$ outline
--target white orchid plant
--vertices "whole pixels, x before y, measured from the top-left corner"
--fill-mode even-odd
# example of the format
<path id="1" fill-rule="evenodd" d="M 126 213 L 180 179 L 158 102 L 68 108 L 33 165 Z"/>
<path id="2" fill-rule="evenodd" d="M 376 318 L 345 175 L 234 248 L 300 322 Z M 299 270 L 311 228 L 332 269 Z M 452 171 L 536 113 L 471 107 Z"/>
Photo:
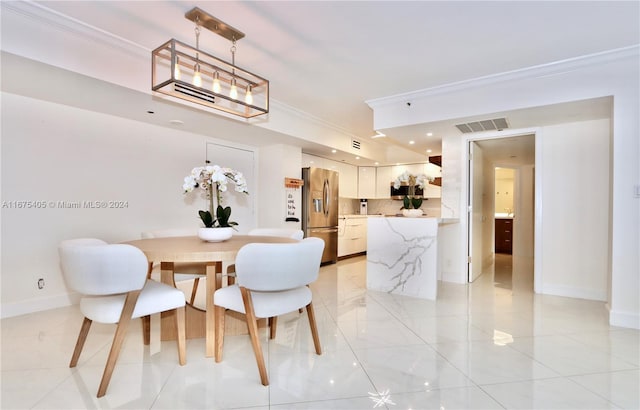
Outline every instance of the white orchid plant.
<path id="1" fill-rule="evenodd" d="M 193 168 L 190 174 L 184 178 L 183 190 L 185 194 L 193 191 L 198 188 L 205 192 L 209 203 L 209 210 L 205 211 L 199 210 L 199 216 L 205 227 L 235 227 L 238 223 L 230 221 L 231 210 L 230 206 L 222 207 L 222 193 L 226 192 L 228 184 L 231 183 L 235 185 L 235 191 L 241 193 L 248 194 L 246 179 L 241 172 L 229 168 L 213 165 L 211 166 L 199 167 Z M 217 206 L 214 214 L 214 196 L 216 201 Z"/>
<path id="2" fill-rule="evenodd" d="M 424 189 L 427 183 L 434 180 L 434 178 L 424 174 L 414 175 L 405 171 L 394 180 L 394 188 L 398 189 L 402 183 L 407 183 L 409 187 L 409 195 L 405 195 L 403 199 L 403 205 L 402 209 L 418 209 L 422 206 L 423 199 L 415 196 L 415 186 L 418 185 L 420 189 Z"/>

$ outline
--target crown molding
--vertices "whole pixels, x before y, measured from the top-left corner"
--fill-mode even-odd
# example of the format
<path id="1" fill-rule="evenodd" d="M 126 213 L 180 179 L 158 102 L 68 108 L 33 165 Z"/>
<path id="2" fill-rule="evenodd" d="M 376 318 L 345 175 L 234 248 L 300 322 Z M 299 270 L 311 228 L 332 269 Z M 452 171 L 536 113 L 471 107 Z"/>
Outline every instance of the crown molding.
<path id="1" fill-rule="evenodd" d="M 427 97 L 455 92 L 501 83 L 526 79 L 545 77 L 561 74 L 590 66 L 596 66 L 614 61 L 640 57 L 640 44 L 606 51 L 529 67 L 452 83 L 390 96 L 367 100 L 364 102 L 373 109 L 388 105 L 395 104 Z"/>
<path id="2" fill-rule="evenodd" d="M 109 32 L 83 22 L 79 20 L 63 14 L 30 0 L 20 1 L 0 2 L 2 13 L 11 12 L 34 21 L 40 25 L 47 26 L 54 30 L 65 32 L 106 45 L 119 49 L 134 55 L 147 57 L 151 54 L 151 49 Z"/>

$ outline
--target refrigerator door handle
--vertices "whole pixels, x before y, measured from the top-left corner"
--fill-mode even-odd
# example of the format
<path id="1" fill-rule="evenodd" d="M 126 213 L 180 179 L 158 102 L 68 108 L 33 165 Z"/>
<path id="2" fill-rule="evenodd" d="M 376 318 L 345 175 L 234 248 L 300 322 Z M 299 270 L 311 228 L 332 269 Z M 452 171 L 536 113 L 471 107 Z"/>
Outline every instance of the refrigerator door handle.
<path id="1" fill-rule="evenodd" d="M 338 232 L 338 228 L 326 228 L 324 229 L 311 229 L 310 232 L 313 233 L 329 233 Z"/>
<path id="2" fill-rule="evenodd" d="M 325 179 L 323 189 L 324 209 L 324 213 L 325 217 L 327 217 L 329 213 L 330 200 L 330 196 L 329 194 L 330 190 L 329 183 L 328 179 Z"/>

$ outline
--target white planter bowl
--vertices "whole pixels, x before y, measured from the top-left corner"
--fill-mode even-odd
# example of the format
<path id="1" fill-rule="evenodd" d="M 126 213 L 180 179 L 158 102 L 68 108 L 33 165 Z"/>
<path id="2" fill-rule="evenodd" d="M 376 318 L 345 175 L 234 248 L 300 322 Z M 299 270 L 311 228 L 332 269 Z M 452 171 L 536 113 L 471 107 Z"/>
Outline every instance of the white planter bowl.
<path id="1" fill-rule="evenodd" d="M 419 217 L 423 215 L 423 211 L 420 209 L 404 209 L 403 208 L 402 213 L 405 217 Z"/>
<path id="2" fill-rule="evenodd" d="M 231 238 L 233 234 L 233 228 L 229 227 L 209 228 L 199 228 L 198 233 L 198 237 L 203 240 L 209 242 L 219 242 L 227 240 Z"/>

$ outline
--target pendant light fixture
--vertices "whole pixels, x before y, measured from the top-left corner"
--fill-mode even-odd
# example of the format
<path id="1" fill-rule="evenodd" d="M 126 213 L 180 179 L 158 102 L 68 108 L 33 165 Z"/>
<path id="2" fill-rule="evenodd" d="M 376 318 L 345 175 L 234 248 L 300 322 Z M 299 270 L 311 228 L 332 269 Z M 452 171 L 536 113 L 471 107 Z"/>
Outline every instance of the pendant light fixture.
<path id="1" fill-rule="evenodd" d="M 152 51 L 152 90 L 177 99 L 201 105 L 245 118 L 252 118 L 269 112 L 269 81 L 235 65 L 236 42 L 243 38 L 244 34 L 196 7 L 184 15 L 195 24 L 196 48 L 192 47 L 173 38 Z M 231 41 L 231 63 L 200 50 L 199 38 L 201 26 Z M 243 95 L 239 96 L 241 90 Z"/>

